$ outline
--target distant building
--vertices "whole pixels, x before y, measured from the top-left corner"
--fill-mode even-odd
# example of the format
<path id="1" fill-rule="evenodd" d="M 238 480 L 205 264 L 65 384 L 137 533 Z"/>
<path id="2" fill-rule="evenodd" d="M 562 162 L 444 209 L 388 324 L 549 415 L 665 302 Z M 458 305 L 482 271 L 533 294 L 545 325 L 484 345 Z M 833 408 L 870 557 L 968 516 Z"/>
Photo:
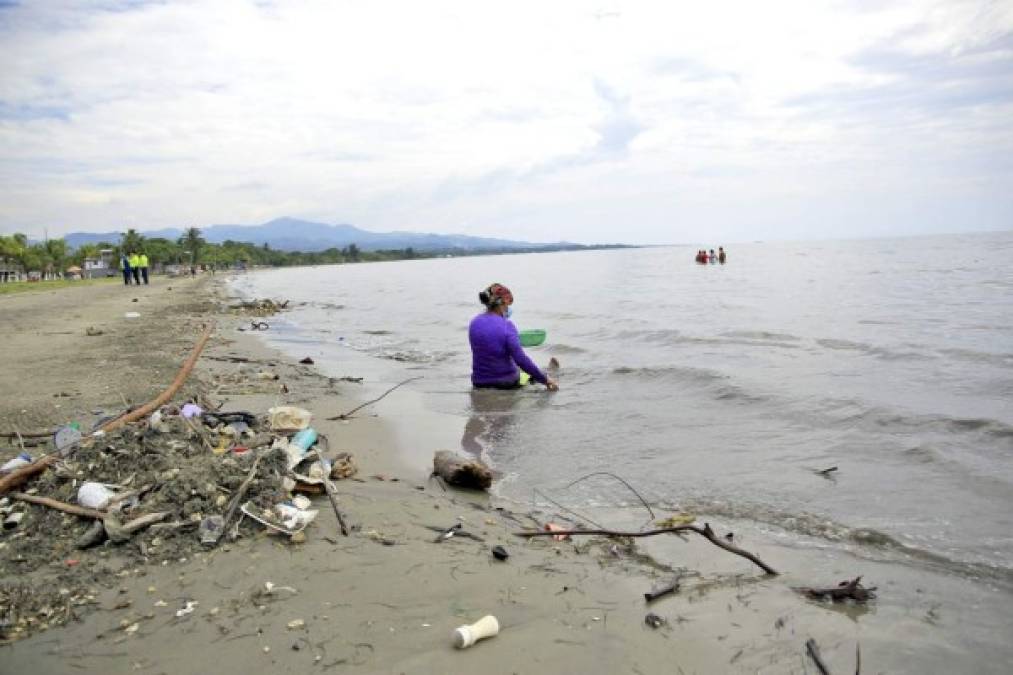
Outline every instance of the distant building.
<path id="1" fill-rule="evenodd" d="M 24 276 L 19 266 L 13 262 L 0 260 L 0 283 L 4 283 L 20 281 L 24 281 Z"/>
<path id="2" fill-rule="evenodd" d="M 85 258 L 81 274 L 82 278 L 94 278 L 115 276 L 118 272 L 115 262 L 114 249 L 101 249 L 98 257 L 90 258 Z"/>

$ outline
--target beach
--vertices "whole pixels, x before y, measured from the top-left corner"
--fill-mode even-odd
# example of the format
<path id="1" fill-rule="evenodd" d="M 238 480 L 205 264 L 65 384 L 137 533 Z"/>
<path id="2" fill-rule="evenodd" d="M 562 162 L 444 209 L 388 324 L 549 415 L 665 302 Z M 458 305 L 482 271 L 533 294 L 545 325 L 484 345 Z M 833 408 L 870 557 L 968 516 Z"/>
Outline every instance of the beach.
<path id="1" fill-rule="evenodd" d="M 933 593 L 955 594 L 927 571 L 904 576 L 905 585 L 922 578 L 926 602 L 914 605 L 889 602 L 894 577 L 888 565 L 811 548 L 776 547 L 759 527 L 735 522 L 734 541 L 783 573 L 775 577 L 699 537 L 520 539 L 513 532 L 538 529 L 554 514 L 525 508 L 516 501 L 442 487 L 421 459 L 444 447 L 427 447 L 427 441 L 459 430 L 421 430 L 414 444 L 404 431 L 404 420 L 440 425 L 395 393 L 348 420 L 326 420 L 360 405 L 376 387 L 326 375 L 269 346 L 248 329 L 251 318 L 231 311 L 223 279 L 154 279 L 151 286 L 124 288 L 113 285 L 0 297 L 6 333 L 0 402 L 0 431 L 48 429 L 76 420 L 88 428 L 98 415 L 141 404 L 166 387 L 205 325 L 215 321 L 216 331 L 178 400 L 226 379 L 248 382 L 252 391 L 222 394 L 225 409 L 263 412 L 275 405 L 296 405 L 314 413 L 313 426 L 328 439 L 329 450 L 350 452 L 359 468 L 355 477 L 336 482 L 341 507 L 354 529 L 343 537 L 325 496 L 313 497 L 319 515 L 300 544 L 253 529 L 236 541 L 181 556 L 149 547 L 142 561 L 109 545 L 81 551 L 53 549 L 50 560 L 29 569 L 10 555 L 12 544 L 0 548 L 0 583 L 88 589 L 91 599 L 76 610 L 77 618 L 4 645 L 0 654 L 0 671 L 50 673 L 360 672 L 613 673 L 813 672 L 804 641 L 814 637 L 831 669 L 853 670 L 857 643 L 869 672 L 1006 672 L 1002 653 L 980 656 L 936 640 L 932 625 L 947 622 L 949 609 L 930 600 Z M 861 572 L 874 579 L 885 602 L 833 604 L 804 598 L 795 586 L 832 586 Z M 464 651 L 453 648 L 452 630 L 489 614 L 497 616 L 501 633 Z M 679 578 L 681 590 L 648 605 L 643 594 Z M 436 542 L 438 531 L 459 523 L 472 535 Z M 68 515 L 62 525 L 79 533 L 88 524 Z M 496 544 L 511 554 L 501 563 L 489 553 Z M 644 623 L 649 612 L 666 620 L 658 629 Z M 1003 628 L 965 624 L 967 634 Z M 732 520 L 711 523 L 723 538 Z M 32 530 L 32 511 L 17 532 Z M 1 460 L 15 453 L 13 440 Z"/>

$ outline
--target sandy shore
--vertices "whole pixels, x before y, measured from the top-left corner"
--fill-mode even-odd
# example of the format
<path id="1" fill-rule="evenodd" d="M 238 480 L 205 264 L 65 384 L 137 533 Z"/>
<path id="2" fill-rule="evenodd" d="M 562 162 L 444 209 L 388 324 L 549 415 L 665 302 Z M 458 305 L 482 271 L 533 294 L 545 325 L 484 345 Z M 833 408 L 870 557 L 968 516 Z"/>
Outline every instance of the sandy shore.
<path id="1" fill-rule="evenodd" d="M 152 553 L 140 565 L 102 547 L 79 553 L 80 562 L 70 570 L 56 553 L 49 564 L 26 570 L 0 547 L 0 583 L 69 584 L 77 574 L 96 598 L 75 620 L 0 648 L 0 671 L 16 673 L 286 673 L 290 672 L 503 673 L 623 673 L 816 672 L 803 655 L 805 638 L 816 636 L 830 665 L 842 672 L 853 671 L 855 642 L 861 641 L 868 672 L 904 671 L 932 642 L 922 631 L 924 618 L 898 608 L 882 607 L 906 641 L 864 633 L 856 618 L 872 608 L 832 607 L 803 600 L 790 586 L 810 578 L 766 576 L 746 560 L 724 553 L 700 538 L 614 542 L 604 539 L 558 542 L 545 538 L 525 542 L 511 533 L 541 525 L 529 515 L 493 503 L 487 496 L 444 490 L 417 467 L 406 465 L 393 445 L 395 436 L 383 416 L 363 416 L 343 423 L 324 420 L 356 405 L 359 385 L 331 380 L 268 349 L 251 334 L 236 331 L 250 319 L 229 314 L 205 281 L 155 279 L 150 287 L 124 289 L 116 286 L 0 297 L 0 312 L 5 320 L 5 362 L 0 383 L 0 430 L 49 428 L 74 420 L 90 425 L 101 412 L 113 413 L 153 397 L 169 382 L 204 323 L 217 319 L 218 329 L 187 388 L 190 393 L 253 367 L 279 374 L 256 392 L 226 394 L 227 408 L 259 412 L 283 402 L 313 411 L 315 427 L 330 439 L 331 449 L 352 452 L 359 467 L 357 479 L 338 482 L 342 507 L 357 529 L 343 538 L 325 497 L 313 500 L 320 513 L 301 545 L 260 533 L 212 550 L 171 558 Z M 489 613 L 498 616 L 501 635 L 462 652 L 451 645 L 452 629 Z M 681 592 L 647 606 L 642 593 L 679 575 L 685 580 Z M 757 550 L 747 530 L 735 535 L 773 567 L 786 568 L 786 549 Z M 457 537 L 437 545 L 433 530 L 459 523 L 483 541 Z M 504 545 L 511 557 L 500 563 L 489 554 L 493 545 Z M 669 622 L 657 630 L 644 624 L 649 611 Z M 790 566 L 798 570 L 812 553 L 796 552 Z M 175 616 L 188 600 L 198 602 L 191 614 Z M 83 532 L 87 524 L 70 518 L 67 526 Z M 851 573 L 844 560 L 839 579 Z M 4 444 L 3 461 L 14 453 Z"/>

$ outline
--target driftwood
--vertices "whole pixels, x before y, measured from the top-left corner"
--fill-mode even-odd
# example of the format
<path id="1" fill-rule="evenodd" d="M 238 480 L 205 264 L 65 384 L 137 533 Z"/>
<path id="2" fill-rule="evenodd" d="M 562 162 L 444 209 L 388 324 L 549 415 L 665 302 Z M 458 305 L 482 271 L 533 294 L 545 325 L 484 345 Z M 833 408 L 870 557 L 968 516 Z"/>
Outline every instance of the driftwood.
<path id="1" fill-rule="evenodd" d="M 337 493 L 336 489 L 328 477 L 324 476 L 323 482 L 327 495 L 337 518 L 342 535 L 349 536 L 349 530 L 339 507 L 337 500 Z"/>
<path id="2" fill-rule="evenodd" d="M 272 451 L 270 450 L 257 456 L 252 467 L 247 477 L 240 486 L 233 497 L 225 516 L 222 531 L 224 533 L 228 531 L 228 527 L 231 520 L 240 506 L 250 485 L 256 476 L 257 469 L 261 460 Z"/>
<path id="3" fill-rule="evenodd" d="M 119 428 L 149 415 L 162 406 L 169 402 L 176 392 L 181 388 L 196 364 L 206 344 L 213 333 L 215 327 L 212 323 L 205 330 L 195 345 L 189 357 L 184 363 L 172 383 L 156 398 L 144 405 L 118 418 L 109 421 L 102 425 L 99 430 L 106 432 Z"/>
<path id="4" fill-rule="evenodd" d="M 143 406 L 103 424 L 98 431 L 107 432 L 125 425 L 150 414 L 169 401 L 182 386 L 193 369 L 201 353 L 214 330 L 214 324 L 207 327 L 173 381 L 159 396 Z M 5 494 L 55 463 L 61 458 L 59 452 L 45 456 L 0 478 L 0 496 Z"/>
<path id="5" fill-rule="evenodd" d="M 330 420 L 345 420 L 350 418 L 356 412 L 381 400 L 398 388 L 405 384 L 423 378 L 420 376 L 409 378 L 391 387 L 380 396 L 372 400 L 366 402 L 344 413 L 326 419 Z"/>
<path id="6" fill-rule="evenodd" d="M 716 536 L 707 522 L 703 527 L 692 524 L 679 525 L 671 527 L 639 532 L 628 532 L 603 529 L 596 529 L 549 531 L 530 531 L 514 532 L 515 536 L 525 537 L 548 536 L 560 535 L 579 536 L 597 535 L 619 537 L 643 537 L 671 533 L 693 532 L 705 538 L 713 544 L 736 555 L 746 558 L 762 569 L 769 575 L 778 575 L 777 571 L 754 555 Z"/>
<path id="7" fill-rule="evenodd" d="M 103 523 L 106 533 L 111 541 L 115 543 L 121 543 L 129 540 L 133 533 L 144 528 L 168 518 L 171 514 L 167 512 L 153 513 L 144 515 L 136 518 L 126 523 L 121 523 L 118 514 L 111 512 L 103 519 Z"/>
<path id="8" fill-rule="evenodd" d="M 823 599 L 828 598 L 835 602 L 851 599 L 857 602 L 864 602 L 876 597 L 877 587 L 865 588 L 860 583 L 862 576 L 849 580 L 841 581 L 837 587 L 823 588 L 801 587 L 795 589 L 796 591 L 814 599 Z"/>
<path id="9" fill-rule="evenodd" d="M 434 457 L 434 473 L 444 480 L 448 484 L 460 487 L 484 490 L 490 488 L 492 481 L 492 474 L 490 470 L 479 462 L 472 460 L 468 460 L 449 451 L 438 451 Z"/>
<path id="10" fill-rule="evenodd" d="M 70 514 L 95 519 L 94 523 L 76 543 L 77 548 L 85 548 L 100 543 L 106 536 L 114 542 L 119 543 L 129 540 L 133 533 L 150 525 L 161 521 L 170 516 L 168 512 L 153 513 L 140 516 L 123 524 L 115 510 L 107 512 L 70 504 L 53 499 L 17 492 L 10 494 L 12 499 L 55 509 Z"/>
<path id="11" fill-rule="evenodd" d="M 822 660 L 818 646 L 813 638 L 809 638 L 806 642 L 806 648 L 809 655 L 822 675 L 829 675 L 829 670 Z"/>
<path id="12" fill-rule="evenodd" d="M 14 492 L 9 495 L 15 500 L 48 507 L 70 514 L 93 519 L 101 520 L 107 516 L 105 512 L 63 502 L 50 498 L 27 494 L 19 492 Z"/>

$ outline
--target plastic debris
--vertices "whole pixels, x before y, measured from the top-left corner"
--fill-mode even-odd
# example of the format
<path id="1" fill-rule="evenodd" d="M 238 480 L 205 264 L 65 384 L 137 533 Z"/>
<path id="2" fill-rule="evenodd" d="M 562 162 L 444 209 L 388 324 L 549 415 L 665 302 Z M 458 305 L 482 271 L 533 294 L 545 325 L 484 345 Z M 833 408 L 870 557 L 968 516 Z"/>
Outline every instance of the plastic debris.
<path id="1" fill-rule="evenodd" d="M 111 499 L 117 494 L 101 483 L 91 482 L 84 482 L 78 490 L 77 500 L 79 505 L 89 508 L 99 510 L 105 509 L 108 505 Z"/>
<path id="2" fill-rule="evenodd" d="M 33 460 L 30 454 L 26 452 L 22 452 L 12 459 L 0 466 L 0 475 L 9 473 L 21 467 L 31 463 Z"/>
<path id="3" fill-rule="evenodd" d="M 175 614 L 177 618 L 181 618 L 192 613 L 199 604 L 199 602 L 195 601 L 186 601 L 185 605 L 182 609 L 177 610 Z"/>
<path id="4" fill-rule="evenodd" d="M 463 625 L 455 629 L 453 636 L 455 646 L 461 649 L 469 647 L 475 644 L 479 640 L 497 635 L 500 627 L 497 618 L 491 615 L 487 615 L 473 624 L 467 625 Z"/>
<path id="5" fill-rule="evenodd" d="M 225 524 L 224 517 L 220 515 L 209 515 L 202 520 L 198 531 L 201 544 L 207 546 L 211 546 L 216 545 L 223 533 Z"/>
<path id="6" fill-rule="evenodd" d="M 159 433 L 165 434 L 171 432 L 171 428 L 167 422 L 165 421 L 161 411 L 155 411 L 149 418 L 148 422 L 151 429 Z"/>
<path id="7" fill-rule="evenodd" d="M 181 407 L 181 413 L 183 417 L 188 419 L 196 417 L 200 417 L 203 413 L 202 407 L 192 403 L 187 403 Z"/>
<path id="8" fill-rule="evenodd" d="M 269 423 L 272 430 L 287 430 L 292 431 L 306 429 L 309 425 L 313 415 L 307 410 L 293 406 L 281 406 L 268 409 Z"/>

